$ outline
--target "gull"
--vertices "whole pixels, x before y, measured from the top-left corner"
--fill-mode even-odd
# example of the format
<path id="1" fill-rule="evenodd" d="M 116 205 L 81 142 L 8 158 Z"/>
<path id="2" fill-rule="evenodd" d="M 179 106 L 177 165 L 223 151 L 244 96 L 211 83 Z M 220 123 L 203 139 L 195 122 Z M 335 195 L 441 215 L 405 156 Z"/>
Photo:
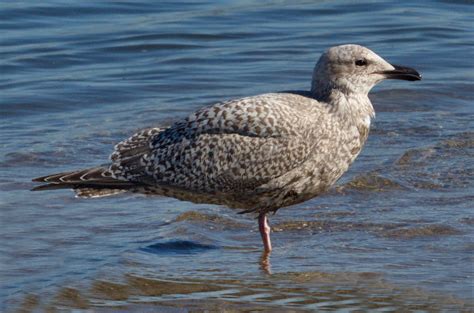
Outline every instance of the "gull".
<path id="1" fill-rule="evenodd" d="M 265 252 L 269 253 L 272 249 L 267 215 L 281 208 L 303 202 L 326 192 L 347 170 L 359 154 L 368 137 L 371 121 L 375 114 L 367 93 L 378 83 L 385 79 L 420 80 L 422 76 L 414 69 L 391 64 L 366 47 L 353 44 L 334 46 L 322 54 L 314 69 L 310 90 L 270 93 L 217 103 L 200 109 L 166 128 L 153 127 L 142 130 L 116 145 L 111 155 L 109 164 L 85 169 L 55 174 L 37 178 L 32 181 L 46 183 L 32 189 L 39 190 L 68 188 L 73 189 L 78 197 L 90 198 L 108 196 L 124 192 L 166 196 L 196 203 L 218 204 L 256 215 Z"/>

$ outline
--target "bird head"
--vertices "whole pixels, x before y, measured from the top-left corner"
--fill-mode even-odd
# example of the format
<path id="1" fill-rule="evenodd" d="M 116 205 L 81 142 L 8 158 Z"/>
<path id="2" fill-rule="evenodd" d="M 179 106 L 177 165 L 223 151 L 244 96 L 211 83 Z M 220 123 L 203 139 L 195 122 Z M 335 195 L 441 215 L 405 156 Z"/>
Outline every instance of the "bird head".
<path id="1" fill-rule="evenodd" d="M 421 80 L 421 75 L 415 70 L 411 68 L 390 64 L 371 50 L 360 45 L 348 44 L 333 47 L 326 51 L 320 58 L 316 65 L 313 73 L 312 90 L 313 94 L 318 98 L 323 98 L 332 90 L 336 89 L 347 95 L 354 94 L 358 94 L 367 95 L 373 86 L 385 79 L 399 79 L 412 81 Z"/>

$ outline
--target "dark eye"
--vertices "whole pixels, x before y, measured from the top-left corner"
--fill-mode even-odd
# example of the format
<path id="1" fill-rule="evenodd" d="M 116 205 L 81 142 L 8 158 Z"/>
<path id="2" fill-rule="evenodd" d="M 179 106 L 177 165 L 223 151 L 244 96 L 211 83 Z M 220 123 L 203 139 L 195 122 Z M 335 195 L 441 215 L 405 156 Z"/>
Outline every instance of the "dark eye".
<path id="1" fill-rule="evenodd" d="M 355 61 L 355 65 L 358 66 L 365 66 L 367 65 L 367 61 L 364 59 L 359 59 Z"/>

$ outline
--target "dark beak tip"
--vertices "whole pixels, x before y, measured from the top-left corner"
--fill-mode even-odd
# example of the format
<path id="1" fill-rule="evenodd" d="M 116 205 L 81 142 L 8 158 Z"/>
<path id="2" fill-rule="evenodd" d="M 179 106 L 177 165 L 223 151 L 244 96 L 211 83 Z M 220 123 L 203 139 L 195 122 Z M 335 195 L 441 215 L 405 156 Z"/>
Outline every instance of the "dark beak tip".
<path id="1" fill-rule="evenodd" d="M 410 79 L 408 80 L 415 81 L 421 81 L 422 79 L 422 75 L 420 74 L 416 74 L 414 75 L 410 75 Z"/>
<path id="2" fill-rule="evenodd" d="M 390 79 L 398 79 L 412 81 L 417 81 L 422 80 L 422 76 L 419 72 L 412 68 L 391 64 L 394 68 L 394 70 L 388 71 L 383 72 L 389 80 Z"/>
<path id="3" fill-rule="evenodd" d="M 419 81 L 423 79 L 421 78 L 423 78 L 421 74 L 415 71 L 416 73 L 413 74 L 414 81 Z"/>

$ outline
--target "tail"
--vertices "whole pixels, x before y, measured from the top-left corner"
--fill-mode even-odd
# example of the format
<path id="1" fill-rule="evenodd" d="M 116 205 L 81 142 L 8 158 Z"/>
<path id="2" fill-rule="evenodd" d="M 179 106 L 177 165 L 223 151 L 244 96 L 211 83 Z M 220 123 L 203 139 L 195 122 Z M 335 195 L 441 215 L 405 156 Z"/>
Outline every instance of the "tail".
<path id="1" fill-rule="evenodd" d="M 120 180 L 113 178 L 107 167 L 96 167 L 87 169 L 75 171 L 54 174 L 33 179 L 32 182 L 40 182 L 45 184 L 33 188 L 32 191 L 50 190 L 57 189 L 73 189 L 78 197 L 88 198 L 103 197 L 125 192 L 132 188 L 137 187 L 138 184 L 134 182 Z"/>

